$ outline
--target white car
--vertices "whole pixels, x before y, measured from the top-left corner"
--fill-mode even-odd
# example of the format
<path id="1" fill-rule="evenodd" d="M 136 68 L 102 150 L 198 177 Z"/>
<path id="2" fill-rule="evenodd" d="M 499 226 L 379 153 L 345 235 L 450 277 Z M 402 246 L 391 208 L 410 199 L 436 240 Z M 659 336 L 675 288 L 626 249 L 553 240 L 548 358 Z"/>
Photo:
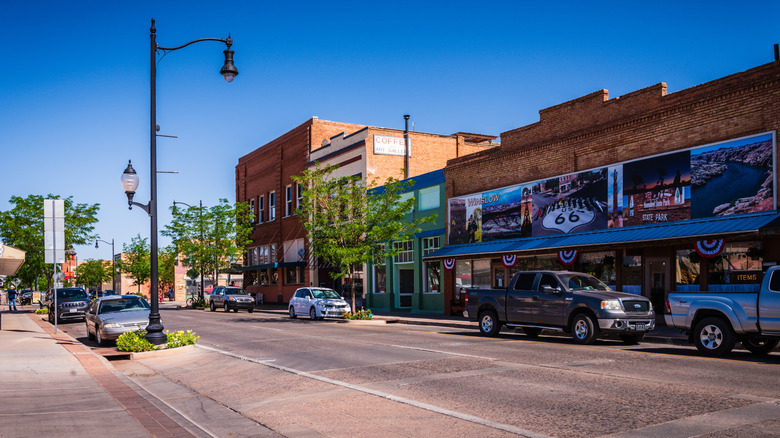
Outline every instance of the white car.
<path id="1" fill-rule="evenodd" d="M 299 315 L 306 316 L 313 320 L 329 317 L 341 318 L 345 312 L 351 312 L 350 305 L 332 289 L 311 287 L 313 288 L 301 288 L 297 289 L 289 305 L 289 312 L 290 318 L 295 318 Z"/>

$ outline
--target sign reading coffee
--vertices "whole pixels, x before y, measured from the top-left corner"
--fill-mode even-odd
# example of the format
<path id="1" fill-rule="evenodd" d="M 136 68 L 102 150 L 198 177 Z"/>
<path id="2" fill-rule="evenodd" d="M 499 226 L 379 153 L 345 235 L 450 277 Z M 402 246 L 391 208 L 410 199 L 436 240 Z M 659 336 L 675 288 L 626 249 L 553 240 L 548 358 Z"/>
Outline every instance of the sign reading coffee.
<path id="1" fill-rule="evenodd" d="M 695 218 L 751 213 L 776 209 L 774 193 L 774 159 L 775 131 L 622 163 L 602 168 L 497 189 L 490 191 L 449 199 L 449 244 L 456 244 L 522 237 L 539 236 L 684 220 Z"/>

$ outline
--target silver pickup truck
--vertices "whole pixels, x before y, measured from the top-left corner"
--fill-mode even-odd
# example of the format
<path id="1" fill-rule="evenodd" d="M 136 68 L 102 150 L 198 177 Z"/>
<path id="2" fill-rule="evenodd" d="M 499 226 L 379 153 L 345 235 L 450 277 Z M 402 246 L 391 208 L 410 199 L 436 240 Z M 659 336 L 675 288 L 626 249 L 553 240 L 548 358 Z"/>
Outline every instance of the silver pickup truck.
<path id="1" fill-rule="evenodd" d="M 667 325 L 688 333 L 690 339 L 701 353 L 708 356 L 721 356 L 729 353 L 737 341 L 741 342 L 746 349 L 757 354 L 767 354 L 780 343 L 780 266 L 773 266 L 766 272 L 759 292 L 719 293 L 712 292 L 670 293 L 666 302 L 667 312 L 665 319 Z"/>

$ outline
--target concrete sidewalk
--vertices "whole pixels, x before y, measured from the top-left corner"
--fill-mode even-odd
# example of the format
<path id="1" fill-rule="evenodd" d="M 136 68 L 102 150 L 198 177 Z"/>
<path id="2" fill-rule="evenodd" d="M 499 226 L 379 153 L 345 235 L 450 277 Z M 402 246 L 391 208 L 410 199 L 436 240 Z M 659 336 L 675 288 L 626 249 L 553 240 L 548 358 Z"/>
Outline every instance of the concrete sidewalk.
<path id="1" fill-rule="evenodd" d="M 62 438 L 113 435 L 127 437 L 203 437 L 223 436 L 221 427 L 216 435 L 201 423 L 196 423 L 142 388 L 119 372 L 104 358 L 63 332 L 54 333 L 54 327 L 32 312 L 0 312 L 0 407 L 0 437 L 30 437 L 55 435 Z M 273 436 L 273 432 L 242 417 L 235 426 L 243 432 L 234 436 Z M 219 405 L 223 411 L 233 412 Z M 250 423 L 243 426 L 240 420 Z M 206 404 L 201 401 L 201 408 Z"/>

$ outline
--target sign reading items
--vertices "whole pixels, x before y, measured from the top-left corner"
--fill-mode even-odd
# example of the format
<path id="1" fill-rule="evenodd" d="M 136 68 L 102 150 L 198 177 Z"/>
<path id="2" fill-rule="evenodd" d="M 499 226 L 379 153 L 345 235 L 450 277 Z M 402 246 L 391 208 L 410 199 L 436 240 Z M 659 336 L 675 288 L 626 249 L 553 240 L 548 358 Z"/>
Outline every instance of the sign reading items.
<path id="1" fill-rule="evenodd" d="M 497 189 L 491 191 L 449 199 L 449 244 L 457 244 L 523 237 L 540 236 L 700 218 L 775 210 L 774 183 L 774 159 L 775 131 L 622 163 L 610 166 Z"/>

